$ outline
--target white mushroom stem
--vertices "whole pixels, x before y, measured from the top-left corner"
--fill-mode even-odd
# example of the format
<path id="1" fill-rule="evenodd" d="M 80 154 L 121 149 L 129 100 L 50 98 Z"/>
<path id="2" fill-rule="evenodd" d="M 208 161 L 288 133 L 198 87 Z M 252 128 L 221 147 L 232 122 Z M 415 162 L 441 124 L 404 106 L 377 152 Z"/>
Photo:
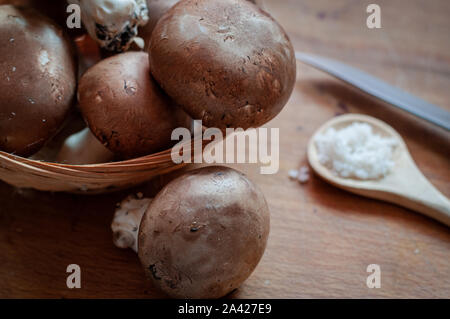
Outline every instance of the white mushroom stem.
<path id="1" fill-rule="evenodd" d="M 68 137 L 65 141 L 57 156 L 57 161 L 61 163 L 77 165 L 103 163 L 111 161 L 115 155 L 105 147 L 91 132 L 89 128 L 85 128 L 85 129 Z"/>
<path id="2" fill-rule="evenodd" d="M 145 212 L 153 199 L 147 198 L 142 198 L 142 194 L 140 193 L 136 196 L 131 195 L 121 202 L 116 210 L 111 226 L 113 233 L 113 241 L 116 246 L 124 249 L 129 248 L 133 249 L 137 254 L 138 250 L 138 236 L 140 223 Z"/>
<path id="3" fill-rule="evenodd" d="M 126 51 L 132 43 L 136 43 L 138 46 L 143 44 L 142 40 L 137 39 L 138 27 L 145 25 L 148 21 L 148 10 L 146 0 L 68 0 L 68 3 L 79 5 L 81 10 L 81 19 L 90 36 L 98 42 L 102 48 L 117 52 Z"/>

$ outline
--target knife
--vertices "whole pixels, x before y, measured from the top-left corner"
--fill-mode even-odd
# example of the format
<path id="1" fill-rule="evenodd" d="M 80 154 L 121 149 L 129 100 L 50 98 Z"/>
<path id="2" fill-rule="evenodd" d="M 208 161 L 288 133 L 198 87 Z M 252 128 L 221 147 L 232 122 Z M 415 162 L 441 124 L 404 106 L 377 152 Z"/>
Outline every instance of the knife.
<path id="1" fill-rule="evenodd" d="M 423 100 L 413 95 L 399 89 L 383 81 L 360 70 L 335 60 L 305 53 L 297 52 L 294 54 L 298 60 L 320 70 L 324 71 L 337 78 L 342 80 L 351 85 L 365 92 L 390 104 L 450 131 L 450 112 Z"/>

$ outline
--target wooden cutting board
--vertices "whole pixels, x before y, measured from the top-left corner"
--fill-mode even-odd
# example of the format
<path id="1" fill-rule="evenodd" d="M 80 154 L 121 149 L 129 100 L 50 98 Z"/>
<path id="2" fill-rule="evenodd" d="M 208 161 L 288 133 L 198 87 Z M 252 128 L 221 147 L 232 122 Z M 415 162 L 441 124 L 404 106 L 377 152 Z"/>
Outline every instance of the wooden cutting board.
<path id="1" fill-rule="evenodd" d="M 313 175 L 307 184 L 300 185 L 288 179 L 288 171 L 306 163 L 305 151 L 308 139 L 321 124 L 336 115 L 351 112 L 363 113 L 382 119 L 399 131 L 405 139 L 413 157 L 422 171 L 445 196 L 450 196 L 450 133 L 444 131 L 364 95 L 325 74 L 299 63 L 297 83 L 291 100 L 279 116 L 267 126 L 280 128 L 280 172 L 274 176 L 260 175 L 258 165 L 232 165 L 244 172 L 263 189 L 271 210 L 271 232 L 266 252 L 256 271 L 232 296 L 239 298 L 365 297 L 450 297 L 450 230 L 436 222 L 403 208 L 350 194 L 332 187 Z M 28 190 L 18 190 L 0 182 L 0 297 L 85 298 L 106 298 L 110 297 L 143 298 L 159 297 L 145 280 L 136 255 L 131 251 L 119 250 L 113 246 L 109 227 L 115 205 L 130 193 L 140 191 L 150 196 L 174 176 L 164 176 L 132 190 L 107 195 L 89 196 L 44 193 Z M 371 1 L 266 0 L 267 8 L 288 31 L 296 49 L 331 57 L 362 69 L 450 111 L 450 2 L 446 0 L 378 0 L 382 13 L 382 28 L 369 30 L 366 26 L 366 7 Z M 70 290 L 66 286 L 66 267 L 70 264 L 79 264 L 82 272 L 82 288 Z M 366 285 L 368 264 L 378 264 L 381 269 L 381 289 L 369 289 Z"/>

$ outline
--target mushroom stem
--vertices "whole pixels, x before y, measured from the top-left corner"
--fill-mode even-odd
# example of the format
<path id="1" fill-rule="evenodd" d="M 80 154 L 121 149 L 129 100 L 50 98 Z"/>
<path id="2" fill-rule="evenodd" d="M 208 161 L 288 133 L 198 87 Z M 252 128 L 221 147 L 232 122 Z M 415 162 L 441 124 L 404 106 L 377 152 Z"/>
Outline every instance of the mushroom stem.
<path id="1" fill-rule="evenodd" d="M 131 195 L 118 204 L 111 226 L 113 233 L 113 241 L 116 246 L 124 249 L 129 248 L 133 249 L 137 254 L 138 250 L 138 241 L 139 227 L 143 216 L 153 199 L 147 198 L 143 198 L 141 193 L 139 193 L 135 196 Z"/>
<path id="2" fill-rule="evenodd" d="M 67 0 L 71 4 L 76 4 L 80 6 L 81 10 L 81 15 L 82 21 L 90 36 L 98 42 L 102 48 L 112 51 L 119 52 L 126 51 L 133 42 L 138 33 L 138 27 L 146 24 L 148 20 L 147 0 Z"/>
<path id="3" fill-rule="evenodd" d="M 58 154 L 57 159 L 58 162 L 76 165 L 102 163 L 111 161 L 115 155 L 105 147 L 91 132 L 89 128 L 86 128 L 81 131 L 72 135 L 67 138 Z"/>

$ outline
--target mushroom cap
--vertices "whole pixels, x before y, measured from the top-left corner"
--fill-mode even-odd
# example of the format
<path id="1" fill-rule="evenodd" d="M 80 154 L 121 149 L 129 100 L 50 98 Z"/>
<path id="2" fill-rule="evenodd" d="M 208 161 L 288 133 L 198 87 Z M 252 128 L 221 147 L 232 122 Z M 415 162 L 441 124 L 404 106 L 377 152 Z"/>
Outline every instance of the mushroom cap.
<path id="1" fill-rule="evenodd" d="M 263 255 L 268 237 L 270 225 L 269 209 L 262 193 L 244 174 L 227 167 L 212 166 L 190 171 L 172 181 L 156 196 L 145 213 L 141 222 L 138 243 L 138 254 L 145 271 L 153 285 L 172 297 L 179 298 L 220 298 L 238 287 L 253 271 Z"/>
<path id="2" fill-rule="evenodd" d="M 160 18 L 173 6 L 181 0 L 147 0 L 148 11 L 148 15 L 149 19 L 146 25 L 140 28 L 138 35 L 144 39 L 145 43 L 145 49 L 147 50 L 151 34 Z M 251 2 L 255 4 L 255 0 L 247 0 Z"/>
<path id="3" fill-rule="evenodd" d="M 66 13 L 67 1 L 61 0 L 25 0 L 0 0 L 0 5 L 7 4 L 23 7 L 28 7 L 33 8 L 43 15 L 50 17 L 53 21 L 57 22 L 61 26 L 66 26 L 66 21 L 67 17 L 65 13 Z"/>
<path id="4" fill-rule="evenodd" d="M 147 49 L 149 44 L 150 37 L 154 28 L 161 17 L 174 5 L 181 0 L 147 0 L 148 14 L 148 21 L 146 25 L 142 26 L 139 30 L 138 35 L 144 39 L 145 43 L 145 49 Z"/>
<path id="5" fill-rule="evenodd" d="M 0 78 L 0 150 L 23 156 L 28 156 L 38 151 L 50 137 L 55 134 L 62 124 L 75 99 L 77 67 L 72 44 L 57 25 L 32 9 L 15 7 L 10 5 L 0 5 L 0 12 Z"/>
<path id="6" fill-rule="evenodd" d="M 154 153 L 172 145 L 171 136 L 173 129 L 180 127 L 189 127 L 191 121 L 188 115 L 173 103 L 158 86 L 149 73 L 148 56 L 146 52 L 127 52 L 110 57 L 101 61 L 89 69 L 80 79 L 78 91 L 80 108 L 84 118 L 94 135 L 110 150 L 121 157 L 128 158 Z"/>
<path id="7" fill-rule="evenodd" d="M 184 0 L 173 7 L 160 19 L 152 33 L 149 50 L 150 67 L 152 74 L 166 92 L 170 96 L 194 119 L 202 119 L 205 126 L 223 128 L 229 127 L 240 128 L 258 127 L 269 121 L 278 114 L 287 102 L 292 92 L 296 77 L 296 62 L 293 47 L 285 31 L 271 16 L 248 1 L 240 0 Z"/>
<path id="8" fill-rule="evenodd" d="M 66 13 L 68 1 L 64 0 L 0 0 L 0 5 L 7 4 L 23 7 L 29 7 L 34 9 L 41 14 L 50 18 L 60 26 L 72 39 L 85 33 L 83 28 L 77 28 L 69 29 L 67 26 L 67 18 L 69 13 Z"/>

